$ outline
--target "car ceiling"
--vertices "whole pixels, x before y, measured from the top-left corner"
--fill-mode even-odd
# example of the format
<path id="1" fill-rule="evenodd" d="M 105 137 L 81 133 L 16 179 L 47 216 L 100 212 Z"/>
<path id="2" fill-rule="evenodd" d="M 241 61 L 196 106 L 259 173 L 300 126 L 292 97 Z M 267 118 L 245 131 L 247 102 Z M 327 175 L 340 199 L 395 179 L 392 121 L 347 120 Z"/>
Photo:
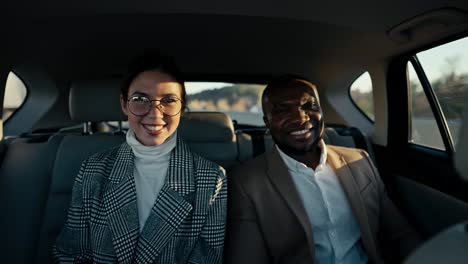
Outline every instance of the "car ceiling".
<path id="1" fill-rule="evenodd" d="M 419 0 L 415 1 L 298 1 L 275 1 L 261 0 L 215 1 L 209 0 L 196 2 L 184 0 L 168 1 L 59 1 L 55 0 L 42 2 L 19 0 L 6 3 L 6 13 L 2 18 L 9 26 L 3 28 L 6 41 L 2 42 L 1 57 L 14 65 L 23 63 L 36 64 L 45 69 L 56 78 L 67 80 L 100 77 L 120 73 L 129 60 L 144 49 L 158 48 L 173 55 L 184 72 L 193 79 L 258 79 L 284 73 L 293 73 L 305 75 L 319 84 L 326 84 L 337 78 L 353 78 L 366 69 L 367 64 L 402 53 L 426 42 L 443 37 L 443 34 L 401 43 L 392 41 L 387 34 L 388 30 L 406 20 L 431 10 L 446 7 L 455 7 L 462 10 L 468 10 L 468 1 Z"/>

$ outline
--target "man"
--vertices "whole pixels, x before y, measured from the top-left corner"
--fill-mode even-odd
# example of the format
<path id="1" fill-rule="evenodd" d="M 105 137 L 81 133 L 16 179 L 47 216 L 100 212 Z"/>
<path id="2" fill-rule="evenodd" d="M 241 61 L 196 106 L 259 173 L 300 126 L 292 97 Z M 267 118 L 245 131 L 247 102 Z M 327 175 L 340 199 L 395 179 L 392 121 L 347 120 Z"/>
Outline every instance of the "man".
<path id="1" fill-rule="evenodd" d="M 232 263 L 383 263 L 384 258 L 387 264 L 401 261 L 419 242 L 419 238 L 386 195 L 385 189 L 377 171 L 367 153 L 362 150 L 326 145 L 323 141 L 324 122 L 317 89 L 313 84 L 302 78 L 294 76 L 284 76 L 267 85 L 262 97 L 262 106 L 264 113 L 264 121 L 271 134 L 276 145 L 272 150 L 234 169 L 229 175 L 228 222 L 225 255 L 225 263 Z"/>

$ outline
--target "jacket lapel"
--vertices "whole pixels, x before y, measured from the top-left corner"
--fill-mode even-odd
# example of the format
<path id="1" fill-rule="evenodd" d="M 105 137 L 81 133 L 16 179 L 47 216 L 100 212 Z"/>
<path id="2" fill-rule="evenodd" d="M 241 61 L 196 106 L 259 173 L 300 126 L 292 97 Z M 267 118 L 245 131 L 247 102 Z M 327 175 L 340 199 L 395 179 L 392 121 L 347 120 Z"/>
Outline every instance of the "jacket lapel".
<path id="1" fill-rule="evenodd" d="M 360 227 L 362 242 L 370 260 L 373 262 L 378 259 L 377 255 L 376 246 L 370 227 L 368 220 L 368 218 L 357 183 L 345 159 L 337 153 L 329 146 L 327 149 L 328 154 L 327 159 L 329 164 L 336 174 L 350 204 L 352 210 Z"/>
<path id="2" fill-rule="evenodd" d="M 291 209 L 294 214 L 298 219 L 306 234 L 309 245 L 309 249 L 311 250 L 311 259 L 315 259 L 315 247 L 313 239 L 312 229 L 306 212 L 303 206 L 302 200 L 301 200 L 290 174 L 287 168 L 275 147 L 272 151 L 268 153 L 266 157 L 267 161 L 267 174 L 272 182 L 288 205 Z"/>
<path id="3" fill-rule="evenodd" d="M 109 184 L 103 198 L 103 203 L 106 211 L 107 221 L 112 233 L 112 241 L 119 263 L 131 263 L 139 231 L 139 226 L 135 187 L 133 175 L 133 152 L 128 144 L 123 143 L 118 150 L 114 164 L 109 177 Z"/>
<path id="4" fill-rule="evenodd" d="M 195 191 L 193 159 L 186 145 L 178 137 L 176 146 L 171 154 L 168 171 L 165 182 L 157 198 L 138 240 L 135 256 L 136 263 L 153 263 L 156 258 L 160 254 L 179 228 L 181 224 L 186 218 L 192 210 L 192 205 L 185 199 L 191 195 L 187 195 Z M 191 248 L 188 244 L 186 248 Z"/>

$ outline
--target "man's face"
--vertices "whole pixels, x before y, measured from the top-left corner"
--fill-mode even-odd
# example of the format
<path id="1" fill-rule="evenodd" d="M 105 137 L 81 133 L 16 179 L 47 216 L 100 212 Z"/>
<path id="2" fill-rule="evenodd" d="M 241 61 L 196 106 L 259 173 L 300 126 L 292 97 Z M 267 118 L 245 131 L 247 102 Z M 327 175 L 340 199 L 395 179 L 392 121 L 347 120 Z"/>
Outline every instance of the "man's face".
<path id="1" fill-rule="evenodd" d="M 315 149 L 322 137 L 324 126 L 321 109 L 317 92 L 315 88 L 307 83 L 298 80 L 283 88 L 276 88 L 266 97 L 265 106 L 264 120 L 276 144 L 285 152 L 300 155 Z"/>

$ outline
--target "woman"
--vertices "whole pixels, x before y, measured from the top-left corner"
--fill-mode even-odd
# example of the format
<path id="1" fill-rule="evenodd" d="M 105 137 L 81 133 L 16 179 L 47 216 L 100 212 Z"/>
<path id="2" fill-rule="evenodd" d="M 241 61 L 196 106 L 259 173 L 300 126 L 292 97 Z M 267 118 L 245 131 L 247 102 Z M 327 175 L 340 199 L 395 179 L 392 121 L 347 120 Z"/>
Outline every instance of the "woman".
<path id="1" fill-rule="evenodd" d="M 224 240 L 224 232 L 226 212 L 226 179 L 224 171 L 221 167 L 191 152 L 187 146 L 177 135 L 180 116 L 186 105 L 185 88 L 178 71 L 170 58 L 157 54 L 146 55 L 138 59 L 131 65 L 122 85 L 121 96 L 122 109 L 127 116 L 130 128 L 126 137 L 126 142 L 119 146 L 91 156 L 83 163 L 75 182 L 67 221 L 53 249 L 54 257 L 57 262 L 76 262 L 91 261 L 99 263 L 221 263 Z"/>

